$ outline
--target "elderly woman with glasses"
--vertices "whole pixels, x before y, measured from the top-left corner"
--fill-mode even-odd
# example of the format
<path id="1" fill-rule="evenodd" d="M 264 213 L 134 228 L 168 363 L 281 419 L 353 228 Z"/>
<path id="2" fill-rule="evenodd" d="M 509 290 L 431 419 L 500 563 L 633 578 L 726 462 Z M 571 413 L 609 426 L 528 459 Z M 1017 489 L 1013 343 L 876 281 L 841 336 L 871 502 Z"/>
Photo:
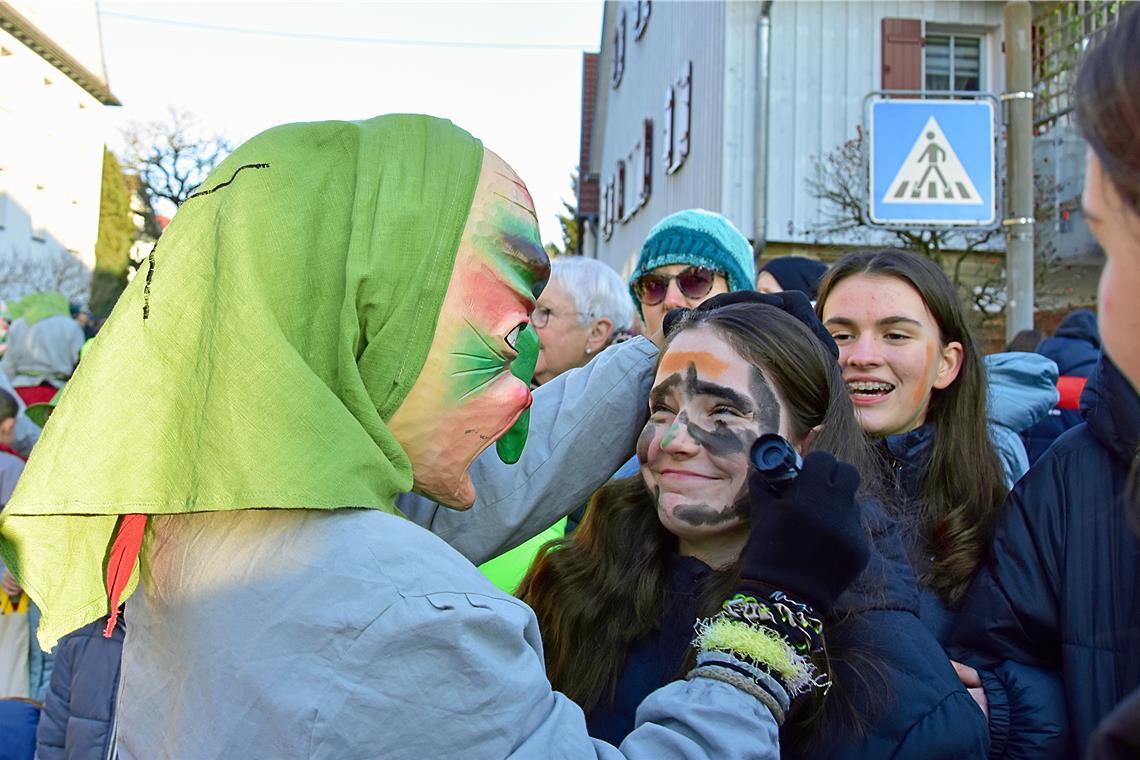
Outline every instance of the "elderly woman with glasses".
<path id="1" fill-rule="evenodd" d="M 531 319 L 541 342 L 533 381 L 540 385 L 570 369 L 585 365 L 593 356 L 612 343 L 629 334 L 633 321 L 633 303 L 619 275 L 607 265 L 594 259 L 576 258 L 559 258 L 552 262 L 550 279 L 539 298 Z"/>
<path id="2" fill-rule="evenodd" d="M 719 214 L 701 209 L 690 209 L 669 215 L 654 226 L 643 244 L 636 267 L 630 276 L 630 288 L 645 326 L 645 334 L 658 342 L 664 316 L 670 309 L 693 308 L 714 295 L 739 290 L 752 290 L 755 279 L 755 266 L 751 245 L 729 220 Z"/>

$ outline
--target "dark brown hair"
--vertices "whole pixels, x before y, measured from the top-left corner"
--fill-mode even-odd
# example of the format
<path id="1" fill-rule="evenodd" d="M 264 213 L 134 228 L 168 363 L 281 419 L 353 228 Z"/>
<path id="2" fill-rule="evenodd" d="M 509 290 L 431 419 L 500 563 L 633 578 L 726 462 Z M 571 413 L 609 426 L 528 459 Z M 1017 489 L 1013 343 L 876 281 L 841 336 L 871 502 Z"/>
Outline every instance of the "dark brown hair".
<path id="1" fill-rule="evenodd" d="M 990 438 L 987 423 L 987 383 L 982 357 L 952 283 L 938 265 L 922 255 L 894 250 L 851 252 L 840 259 L 821 282 L 817 313 L 822 315 L 829 294 L 841 280 L 860 274 L 898 278 L 914 287 L 937 322 L 942 344 L 957 340 L 963 348 L 962 366 L 956 379 L 947 387 L 933 392 L 925 421 L 934 426 L 933 447 L 917 494 L 906 494 L 896 503 L 908 505 L 904 516 L 918 532 L 917 556 L 933 555 L 930 566 L 916 568 L 922 582 L 934 589 L 946 604 L 955 607 L 989 547 L 993 526 L 1007 493 L 1004 472 Z"/>
<path id="2" fill-rule="evenodd" d="M 1074 111 L 1080 131 L 1091 147 L 1121 198 L 1134 213 L 1140 214 L 1140 64 L 1140 7 L 1130 5 L 1123 8 L 1115 26 L 1109 29 L 1102 40 L 1088 51 L 1080 69 L 1073 91 Z"/>
<path id="3" fill-rule="evenodd" d="M 670 582 L 668 559 L 677 549 L 677 539 L 660 524 L 652 497 L 640 476 L 611 483 L 594 494 L 584 519 L 573 534 L 541 549 L 517 594 L 533 608 L 540 622 L 550 683 L 587 710 L 613 695 L 631 646 L 655 630 L 663 613 Z M 812 445 L 854 465 L 870 485 L 876 481 L 870 453 L 835 360 L 806 326 L 777 307 L 743 302 L 707 311 L 693 311 L 672 329 L 670 339 L 681 331 L 697 327 L 713 330 L 743 358 L 762 369 L 777 388 L 797 439 L 818 426 L 822 426 Z M 713 615 L 740 580 L 740 559 L 732 567 L 712 574 L 705 588 L 700 589 L 699 616 Z M 784 730 L 793 731 L 812 722 L 820 710 L 795 710 Z"/>
<path id="4" fill-rule="evenodd" d="M 1081 66 L 1073 91 L 1074 110 L 1078 127 L 1122 200 L 1134 214 L 1140 215 L 1140 71 L 1140 6 L 1131 4 L 1121 9 L 1119 19 L 1099 43 L 1090 48 Z M 1140 534 L 1140 462 L 1133 465 L 1126 490 L 1132 505 L 1132 525 Z"/>

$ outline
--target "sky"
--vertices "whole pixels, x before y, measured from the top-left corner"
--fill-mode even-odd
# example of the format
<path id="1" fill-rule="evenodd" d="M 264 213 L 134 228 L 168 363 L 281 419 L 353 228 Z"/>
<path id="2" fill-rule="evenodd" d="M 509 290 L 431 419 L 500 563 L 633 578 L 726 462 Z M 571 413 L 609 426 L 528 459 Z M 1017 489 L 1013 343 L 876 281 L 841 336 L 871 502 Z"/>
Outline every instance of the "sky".
<path id="1" fill-rule="evenodd" d="M 195 114 L 205 132 L 222 132 L 236 145 L 274 124 L 329 119 L 358 119 L 391 112 L 419 112 L 450 118 L 504 158 L 527 183 L 536 204 L 543 241 L 562 241 L 556 214 L 562 210 L 561 199 L 572 199 L 569 177 L 578 163 L 582 53 L 599 49 L 603 1 L 575 2 L 266 2 L 125 2 L 99 0 L 104 59 L 110 86 L 124 107 L 112 109 L 112 150 L 122 146 L 117 134 L 130 123 L 162 119 L 172 106 Z"/>

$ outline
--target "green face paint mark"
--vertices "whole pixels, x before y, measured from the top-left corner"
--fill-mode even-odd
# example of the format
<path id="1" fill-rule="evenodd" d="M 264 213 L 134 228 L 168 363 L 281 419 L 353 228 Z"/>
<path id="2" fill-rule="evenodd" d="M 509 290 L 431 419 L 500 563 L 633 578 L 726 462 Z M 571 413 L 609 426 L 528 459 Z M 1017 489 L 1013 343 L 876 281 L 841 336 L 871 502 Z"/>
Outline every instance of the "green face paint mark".
<path id="1" fill-rule="evenodd" d="M 670 445 L 679 429 L 679 422 L 675 421 L 668 430 L 661 443 L 661 448 L 664 449 Z"/>
<path id="2" fill-rule="evenodd" d="M 519 354 L 511 363 L 511 373 L 530 386 L 539 353 L 539 339 L 534 329 L 529 324 L 519 335 L 517 347 Z M 499 457 L 505 464 L 515 464 L 521 457 L 528 436 L 530 411 L 528 407 L 523 412 L 512 426 L 496 443 L 496 449 Z"/>

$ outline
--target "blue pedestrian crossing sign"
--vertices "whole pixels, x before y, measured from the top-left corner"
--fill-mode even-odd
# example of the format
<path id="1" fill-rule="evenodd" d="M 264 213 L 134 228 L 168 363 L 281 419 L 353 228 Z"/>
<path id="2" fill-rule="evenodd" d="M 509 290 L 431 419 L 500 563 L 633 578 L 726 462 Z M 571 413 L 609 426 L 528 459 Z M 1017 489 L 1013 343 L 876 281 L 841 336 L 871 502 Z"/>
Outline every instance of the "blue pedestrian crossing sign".
<path id="1" fill-rule="evenodd" d="M 872 224 L 887 226 L 940 226 L 983 227 L 993 225 L 997 218 L 994 107 L 990 100 L 931 100 L 892 99 L 872 101 L 869 111 L 869 216 Z"/>

